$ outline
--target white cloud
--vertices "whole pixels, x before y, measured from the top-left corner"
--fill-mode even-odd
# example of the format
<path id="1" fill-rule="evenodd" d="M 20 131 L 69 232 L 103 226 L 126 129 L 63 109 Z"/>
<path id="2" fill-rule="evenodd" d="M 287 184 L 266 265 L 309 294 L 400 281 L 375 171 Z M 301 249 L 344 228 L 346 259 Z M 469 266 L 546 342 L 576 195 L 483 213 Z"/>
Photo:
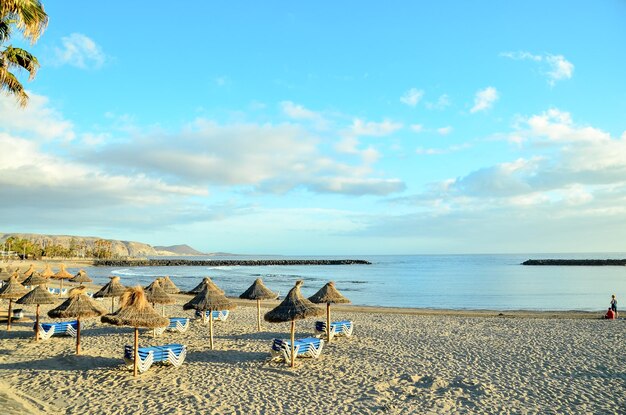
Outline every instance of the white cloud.
<path id="1" fill-rule="evenodd" d="M 451 126 L 445 126 L 447 127 L 443 127 L 439 128 L 436 130 L 439 135 L 443 135 L 444 136 L 449 134 L 453 131 L 453 127 Z"/>
<path id="2" fill-rule="evenodd" d="M 436 102 L 427 102 L 425 105 L 427 109 L 434 110 L 442 110 L 446 108 L 451 105 L 450 99 L 448 95 L 447 94 L 443 94 L 438 98 Z"/>
<path id="3" fill-rule="evenodd" d="M 472 146 L 468 143 L 463 144 L 455 145 L 444 148 L 426 148 L 420 147 L 415 150 L 416 154 L 421 155 L 436 155 L 447 154 L 463 150 Z"/>
<path id="4" fill-rule="evenodd" d="M 387 136 L 402 128 L 403 124 L 391 121 L 386 119 L 381 122 L 367 122 L 357 118 L 353 120 L 353 123 L 351 127 L 351 133 L 357 136 L 379 136 L 377 137 Z"/>
<path id="5" fill-rule="evenodd" d="M 493 87 L 487 87 L 486 89 L 480 90 L 476 93 L 474 101 L 474 105 L 469 112 L 474 113 L 486 110 L 492 108 L 493 104 L 498 100 L 499 96 L 498 91 Z"/>
<path id="6" fill-rule="evenodd" d="M 74 126 L 71 122 L 67 120 L 56 110 L 51 106 L 48 98 L 44 96 L 38 95 L 29 91 L 29 103 L 27 107 L 23 108 L 18 107 L 13 99 L 0 93 L 0 128 L 5 131 L 10 131 L 24 135 L 37 140 L 50 140 L 57 139 L 69 141 L 75 138 Z"/>
<path id="7" fill-rule="evenodd" d="M 547 78 L 548 83 L 553 86 L 559 81 L 572 78 L 575 66 L 562 55 L 554 55 L 550 54 L 536 55 L 529 52 L 520 51 L 518 52 L 504 52 L 499 55 L 505 57 L 515 60 L 528 60 L 540 63 L 544 68 L 543 73 Z"/>
<path id="8" fill-rule="evenodd" d="M 574 69 L 574 65 L 570 62 L 565 59 L 562 55 L 546 55 L 546 62 L 550 65 L 550 70 L 547 74 L 549 78 L 549 82 L 553 85 L 558 81 L 572 78 L 573 73 Z"/>
<path id="9" fill-rule="evenodd" d="M 424 94 L 424 90 L 419 90 L 415 88 L 412 88 L 407 91 L 404 94 L 400 99 L 401 102 L 409 106 L 414 107 L 419 103 L 422 98 Z"/>
<path id="10" fill-rule="evenodd" d="M 281 104 L 282 111 L 291 118 L 295 119 L 316 120 L 320 118 L 319 114 L 315 112 L 305 108 L 304 106 L 296 104 L 290 101 L 282 101 Z"/>
<path id="11" fill-rule="evenodd" d="M 73 33 L 68 36 L 62 38 L 63 48 L 55 48 L 56 61 L 53 63 L 58 66 L 66 64 L 83 69 L 96 69 L 101 67 L 106 61 L 106 57 L 100 46 L 94 41 L 85 35 L 78 33 Z"/>
<path id="12" fill-rule="evenodd" d="M 412 124 L 410 127 L 411 130 L 416 133 L 420 133 L 423 132 L 424 128 L 422 124 Z"/>

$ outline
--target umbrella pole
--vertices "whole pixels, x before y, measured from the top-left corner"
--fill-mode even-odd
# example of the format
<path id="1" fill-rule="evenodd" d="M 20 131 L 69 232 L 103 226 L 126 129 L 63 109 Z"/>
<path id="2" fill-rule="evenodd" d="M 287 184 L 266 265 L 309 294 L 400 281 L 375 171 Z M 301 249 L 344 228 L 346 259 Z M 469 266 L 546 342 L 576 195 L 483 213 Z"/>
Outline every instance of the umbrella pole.
<path id="1" fill-rule="evenodd" d="M 327 317 L 326 326 L 327 342 L 329 343 L 331 342 L 330 333 L 330 303 L 327 303 Z"/>
<path id="2" fill-rule="evenodd" d="M 212 351 L 214 349 L 213 342 L 213 324 L 212 311 L 211 314 L 209 318 L 209 322 L 210 340 L 210 347 Z"/>
<path id="3" fill-rule="evenodd" d="M 295 368 L 295 345 L 294 347 L 295 339 L 295 320 L 292 320 L 291 323 L 291 368 Z"/>
<path id="4" fill-rule="evenodd" d="M 114 298 L 116 298 L 112 296 L 111 299 L 111 313 L 114 313 Z"/>
<path id="5" fill-rule="evenodd" d="M 81 326 L 80 317 L 77 317 L 77 331 L 76 350 L 76 354 L 79 355 L 80 353 L 80 334 Z"/>
<path id="6" fill-rule="evenodd" d="M 260 333 L 261 329 L 261 316 L 260 303 L 260 299 L 257 299 L 257 329 Z"/>
<path id="7" fill-rule="evenodd" d="M 138 356 L 139 358 L 138 351 L 138 329 L 136 326 L 134 329 L 134 361 L 133 376 L 136 377 L 138 372 Z"/>
<path id="8" fill-rule="evenodd" d="M 36 306 L 36 313 L 35 332 L 35 341 L 38 341 L 39 339 L 39 312 L 40 306 L 38 303 Z"/>
<path id="9" fill-rule="evenodd" d="M 162 316 L 165 316 L 165 304 L 162 304 Z"/>
<path id="10" fill-rule="evenodd" d="M 157 337 L 156 336 L 156 328 L 153 328 L 153 338 Z M 155 306 L 155 303 L 153 301 L 152 305 L 154 309 Z"/>
<path id="11" fill-rule="evenodd" d="M 12 299 L 9 299 L 8 317 L 7 320 L 7 331 L 10 331 L 11 327 L 12 311 Z"/>
<path id="12" fill-rule="evenodd" d="M 59 296 L 63 295 L 62 294 L 63 286 L 63 278 L 61 278 L 60 281 L 60 289 Z"/>

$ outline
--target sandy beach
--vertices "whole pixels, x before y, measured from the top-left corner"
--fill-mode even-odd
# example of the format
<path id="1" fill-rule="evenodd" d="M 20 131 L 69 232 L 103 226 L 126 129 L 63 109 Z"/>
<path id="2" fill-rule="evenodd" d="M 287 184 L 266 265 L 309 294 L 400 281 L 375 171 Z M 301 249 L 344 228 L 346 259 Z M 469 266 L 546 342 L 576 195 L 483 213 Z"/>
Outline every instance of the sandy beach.
<path id="1" fill-rule="evenodd" d="M 352 338 L 338 338 L 325 347 L 319 359 L 298 359 L 296 369 L 268 360 L 272 338 L 288 338 L 289 325 L 264 323 L 264 332 L 256 333 L 254 304 L 238 301 L 239 307 L 233 311 L 227 321 L 215 323 L 216 350 L 208 348 L 208 327 L 195 320 L 187 333 L 168 332 L 154 339 L 150 331 L 141 331 L 140 346 L 182 342 L 188 346 L 187 359 L 180 368 L 156 364 L 136 379 L 123 363 L 123 346 L 132 343 L 132 330 L 102 324 L 96 319 L 85 324 L 82 339 L 83 355 L 74 355 L 74 337 L 55 337 L 37 343 L 33 341 L 32 321 L 17 321 L 11 331 L 0 330 L 0 402 L 9 414 L 103 413 L 116 414 L 139 412 L 144 414 L 233 413 L 239 414 L 310 413 L 433 413 L 569 413 L 626 413 L 626 361 L 623 344 L 626 320 L 604 321 L 589 313 L 463 312 L 400 310 L 347 306 L 335 307 L 332 319 L 352 319 L 356 329 Z M 189 297 L 179 295 L 177 304 L 166 307 L 169 316 L 192 316 L 192 312 L 182 310 L 181 306 Z M 313 335 L 313 319 L 297 322 L 297 337 Z M 28 307 L 27 317 L 32 316 L 34 307 Z M 41 306 L 44 313 L 52 306 Z"/>

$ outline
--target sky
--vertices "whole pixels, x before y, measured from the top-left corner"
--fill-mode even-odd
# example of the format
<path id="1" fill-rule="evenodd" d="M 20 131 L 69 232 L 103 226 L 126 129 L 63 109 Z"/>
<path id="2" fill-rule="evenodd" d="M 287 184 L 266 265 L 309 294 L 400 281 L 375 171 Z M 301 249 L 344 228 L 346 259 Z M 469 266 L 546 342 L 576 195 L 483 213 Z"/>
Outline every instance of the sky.
<path id="1" fill-rule="evenodd" d="M 606 252 L 626 252 L 626 53 L 626 1 L 458 1 L 227 2 L 189 1 L 172 10 L 172 2 L 139 0 L 125 3 L 122 10 L 109 2 L 43 1 L 50 25 L 34 46 L 16 37 L 11 42 L 34 53 L 42 66 L 33 82 L 20 74 L 30 96 L 29 106 L 21 110 L 12 97 L 0 95 L 0 232 L 67 234 L 139 241 L 155 245 L 188 244 L 204 252 L 307 255 Z"/>

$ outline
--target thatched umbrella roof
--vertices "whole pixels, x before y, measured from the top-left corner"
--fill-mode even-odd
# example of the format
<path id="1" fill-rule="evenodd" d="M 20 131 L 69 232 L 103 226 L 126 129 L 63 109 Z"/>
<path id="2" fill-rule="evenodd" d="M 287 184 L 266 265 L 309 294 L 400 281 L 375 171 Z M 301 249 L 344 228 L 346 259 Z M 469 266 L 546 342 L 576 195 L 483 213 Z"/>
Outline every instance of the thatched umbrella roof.
<path id="1" fill-rule="evenodd" d="M 278 296 L 278 294 L 272 291 L 265 286 L 262 281 L 261 278 L 257 278 L 251 286 L 243 293 L 238 297 L 242 299 L 257 300 L 263 300 L 276 299 Z"/>
<path id="2" fill-rule="evenodd" d="M 206 311 L 229 310 L 236 308 L 235 304 L 218 291 L 214 290 L 209 283 L 210 279 L 205 282 L 204 288 L 191 300 L 187 303 L 183 305 L 183 309 L 187 310 L 192 309 L 200 310 L 203 313 L 202 317 L 204 320 Z M 210 348 L 213 349 L 213 317 L 209 315 L 210 343 Z"/>
<path id="3" fill-rule="evenodd" d="M 66 269 L 66 266 L 63 264 L 59 264 L 60 268 L 58 272 L 52 275 L 50 278 L 58 279 L 62 280 L 65 279 L 69 279 L 73 278 L 73 275 L 69 273 Z"/>
<path id="4" fill-rule="evenodd" d="M 106 313 L 96 302 L 86 295 L 86 287 L 80 286 L 72 289 L 69 293 L 69 298 L 57 307 L 49 311 L 48 315 L 53 318 L 77 318 L 77 329 L 76 354 L 80 354 L 80 330 L 81 326 L 80 321 L 81 318 L 91 318 L 100 316 Z"/>
<path id="5" fill-rule="evenodd" d="M 22 278 L 20 279 L 24 280 L 34 274 L 32 273 L 35 272 L 35 266 L 34 264 L 30 264 L 28 267 L 28 269 L 22 274 Z"/>
<path id="6" fill-rule="evenodd" d="M 327 303 L 348 303 L 351 301 L 338 292 L 335 286 L 335 283 L 331 281 L 322 287 L 319 291 L 309 298 L 311 302 L 320 304 Z"/>
<path id="7" fill-rule="evenodd" d="M 265 314 L 264 319 L 269 322 L 291 322 L 290 328 L 291 340 L 290 344 L 291 350 L 291 368 L 295 367 L 295 353 L 294 349 L 295 337 L 295 320 L 324 314 L 323 310 L 302 296 L 300 292 L 300 288 L 303 283 L 303 280 L 298 280 L 293 288 L 289 292 L 283 301 L 277 307 Z"/>
<path id="8" fill-rule="evenodd" d="M 243 293 L 239 297 L 242 299 L 257 300 L 257 330 L 261 332 L 261 309 L 260 304 L 261 300 L 277 299 L 278 295 L 272 291 L 265 287 L 261 279 L 257 278 L 251 286 Z"/>
<path id="9" fill-rule="evenodd" d="M 112 276 L 108 278 L 110 278 L 110 282 L 103 286 L 99 291 L 94 294 L 94 298 L 114 297 L 118 297 L 122 295 L 126 291 L 126 287 L 122 285 L 119 281 L 120 281 L 120 277 L 116 276 Z"/>
<path id="10" fill-rule="evenodd" d="M 324 310 L 318 307 L 313 303 L 301 295 L 300 288 L 304 281 L 299 280 L 289 292 L 283 301 L 275 308 L 265 314 L 264 319 L 269 322 L 283 322 L 292 321 L 309 317 L 324 315 Z"/>
<path id="11" fill-rule="evenodd" d="M 120 307 L 115 313 L 105 315 L 100 318 L 102 322 L 120 326 L 142 327 L 151 328 L 164 327 L 169 325 L 169 319 L 161 316 L 156 312 L 147 300 L 146 296 L 142 287 L 136 286 L 137 287 L 127 288 L 121 298 Z"/>
<path id="12" fill-rule="evenodd" d="M 56 302 L 56 298 L 42 285 L 38 285 L 36 288 L 28 292 L 23 296 L 16 301 L 16 303 L 27 305 L 52 304 Z"/>
<path id="13" fill-rule="evenodd" d="M 170 322 L 168 318 L 159 316 L 147 300 L 143 288 L 139 286 L 129 288 L 122 294 L 120 309 L 116 312 L 112 314 L 108 314 L 101 317 L 102 322 L 120 326 L 130 326 L 134 327 L 134 365 L 133 374 L 137 377 L 138 369 L 138 327 L 156 328 L 168 326 Z"/>
<path id="14" fill-rule="evenodd" d="M 151 283 L 144 291 L 146 295 L 148 302 L 155 304 L 171 304 L 176 301 L 162 288 L 161 283 L 162 279 L 157 279 Z"/>
<path id="15" fill-rule="evenodd" d="M 8 299 L 15 300 L 21 297 L 29 291 L 22 285 L 17 281 L 17 276 L 15 272 L 4 286 L 0 288 L 0 298 L 4 299 Z"/>
<path id="16" fill-rule="evenodd" d="M 41 273 L 41 275 L 45 278 L 49 278 L 54 275 L 54 272 L 51 267 L 50 264 L 46 264 L 45 268 Z"/>
<path id="17" fill-rule="evenodd" d="M 39 341 L 39 310 L 41 304 L 52 304 L 57 301 L 54 296 L 50 293 L 44 285 L 39 285 L 35 288 L 22 297 L 17 300 L 16 303 L 27 305 L 36 305 L 35 337 L 35 341 Z"/>
<path id="18" fill-rule="evenodd" d="M 9 300 L 9 304 L 7 318 L 7 330 L 10 330 L 12 317 L 12 301 L 21 297 L 29 291 L 19 283 L 17 277 L 17 271 L 11 277 L 6 284 L 0 287 L 0 298 L 7 299 Z"/>
<path id="19" fill-rule="evenodd" d="M 204 289 L 191 300 L 182 306 L 184 310 L 194 309 L 203 311 L 230 310 L 236 308 L 236 305 L 221 293 L 210 288 L 210 287 L 207 283 Z"/>
<path id="20" fill-rule="evenodd" d="M 80 286 L 70 290 L 68 299 L 65 300 L 62 304 L 48 312 L 48 315 L 52 318 L 91 318 L 103 315 L 107 312 L 99 306 L 96 302 L 86 295 L 86 287 Z"/>
<path id="21" fill-rule="evenodd" d="M 199 284 L 193 289 L 187 292 L 189 294 L 195 294 L 193 295 L 200 293 L 204 288 L 207 284 L 210 288 L 210 289 L 218 292 L 222 294 L 226 293 L 218 287 L 209 277 L 205 277 L 200 284 Z"/>
<path id="22" fill-rule="evenodd" d="M 349 303 L 350 301 L 345 297 L 335 288 L 335 284 L 331 281 L 324 285 L 319 291 L 309 298 L 309 300 L 315 303 L 321 304 L 326 302 L 326 338 L 327 342 L 331 343 L 330 330 L 330 318 L 331 314 L 330 309 L 330 303 Z"/>
<path id="23" fill-rule="evenodd" d="M 37 272 L 33 272 L 27 279 L 22 282 L 22 285 L 27 286 L 32 286 L 46 284 L 48 283 L 48 279 L 43 277 L 42 275 Z"/>
<path id="24" fill-rule="evenodd" d="M 176 286 L 170 278 L 169 276 L 164 276 L 166 277 L 159 278 L 161 287 L 167 294 L 176 294 L 180 293 L 180 289 Z"/>
<path id="25" fill-rule="evenodd" d="M 0 280 L 7 281 L 8 281 L 15 271 L 15 270 L 9 267 L 3 268 L 5 269 L 0 270 Z"/>
<path id="26" fill-rule="evenodd" d="M 71 280 L 70 278 L 70 282 L 82 283 L 87 282 L 93 282 L 93 281 L 84 270 L 80 269 L 78 272 Z"/>

